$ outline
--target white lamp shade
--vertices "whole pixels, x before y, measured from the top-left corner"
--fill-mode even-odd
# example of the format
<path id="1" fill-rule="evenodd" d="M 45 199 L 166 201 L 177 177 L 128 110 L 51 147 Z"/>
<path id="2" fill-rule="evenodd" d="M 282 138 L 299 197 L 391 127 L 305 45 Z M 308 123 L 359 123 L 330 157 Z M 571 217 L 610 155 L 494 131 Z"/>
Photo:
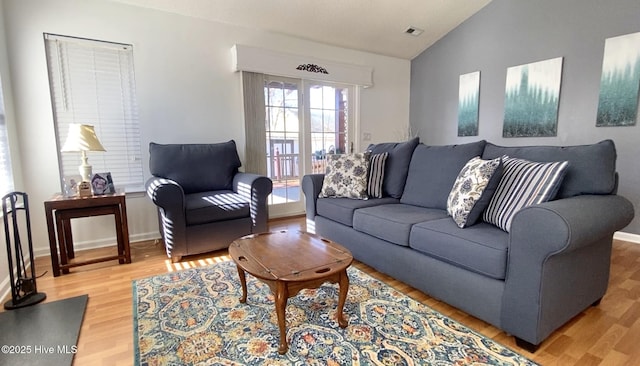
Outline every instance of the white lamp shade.
<path id="1" fill-rule="evenodd" d="M 94 126 L 82 124 L 69 124 L 69 132 L 64 145 L 61 150 L 61 152 L 98 151 L 106 151 L 98 139 L 94 130 Z"/>

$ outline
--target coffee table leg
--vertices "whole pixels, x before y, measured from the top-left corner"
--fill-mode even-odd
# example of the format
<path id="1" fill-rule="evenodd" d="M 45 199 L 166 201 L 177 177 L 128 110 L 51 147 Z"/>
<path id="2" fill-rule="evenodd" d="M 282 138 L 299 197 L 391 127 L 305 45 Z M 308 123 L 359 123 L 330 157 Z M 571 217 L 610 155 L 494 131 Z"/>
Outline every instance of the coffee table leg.
<path id="1" fill-rule="evenodd" d="M 239 275 L 239 278 L 241 283 L 242 291 L 242 295 L 240 299 L 239 298 L 240 303 L 246 303 L 247 295 L 247 291 L 246 278 L 244 270 L 242 270 L 240 266 L 237 266 L 237 270 Z"/>
<path id="2" fill-rule="evenodd" d="M 339 301 L 337 311 L 337 317 L 340 328 L 347 328 L 348 322 L 345 318 L 343 313 L 343 309 L 346 299 L 348 291 L 349 283 L 349 279 L 346 270 L 345 270 L 340 273 L 339 288 Z"/>
<path id="3" fill-rule="evenodd" d="M 278 352 L 281 355 L 287 353 L 288 347 L 286 336 L 286 318 L 285 320 L 287 302 L 288 298 L 288 292 L 287 285 L 281 281 L 277 281 L 277 289 L 275 301 L 278 322 L 280 333 L 280 342 Z"/>

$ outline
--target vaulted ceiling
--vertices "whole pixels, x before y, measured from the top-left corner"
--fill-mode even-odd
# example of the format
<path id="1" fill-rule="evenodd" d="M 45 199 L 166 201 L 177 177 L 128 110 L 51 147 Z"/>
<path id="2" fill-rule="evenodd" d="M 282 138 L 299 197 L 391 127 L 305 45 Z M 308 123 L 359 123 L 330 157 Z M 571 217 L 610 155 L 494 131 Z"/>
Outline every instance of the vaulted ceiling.
<path id="1" fill-rule="evenodd" d="M 327 44 L 407 59 L 412 59 L 489 3 L 492 0 L 111 0 L 126 4 L 219 22 L 284 34 Z M 405 32 L 410 27 L 425 31 L 418 35 L 410 35 Z"/>

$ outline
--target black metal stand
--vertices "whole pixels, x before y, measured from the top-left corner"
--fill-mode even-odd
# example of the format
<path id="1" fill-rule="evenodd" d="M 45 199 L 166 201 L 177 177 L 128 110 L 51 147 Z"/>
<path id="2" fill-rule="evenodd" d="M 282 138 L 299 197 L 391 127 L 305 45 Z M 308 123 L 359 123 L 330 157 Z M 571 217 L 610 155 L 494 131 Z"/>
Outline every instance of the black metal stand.
<path id="1" fill-rule="evenodd" d="M 8 310 L 19 308 L 36 304 L 42 301 L 46 298 L 46 294 L 37 292 L 34 260 L 28 202 L 28 194 L 21 192 L 13 192 L 6 195 L 2 198 L 2 204 L 7 252 L 12 298 L 4 304 L 4 308 Z M 18 211 L 25 211 L 26 230 L 28 239 L 28 246 L 30 265 L 30 276 L 27 272 L 20 236 L 20 227 L 18 224 Z M 15 254 L 15 275 L 14 268 L 13 257 Z M 10 230 L 9 221 L 12 225 Z"/>

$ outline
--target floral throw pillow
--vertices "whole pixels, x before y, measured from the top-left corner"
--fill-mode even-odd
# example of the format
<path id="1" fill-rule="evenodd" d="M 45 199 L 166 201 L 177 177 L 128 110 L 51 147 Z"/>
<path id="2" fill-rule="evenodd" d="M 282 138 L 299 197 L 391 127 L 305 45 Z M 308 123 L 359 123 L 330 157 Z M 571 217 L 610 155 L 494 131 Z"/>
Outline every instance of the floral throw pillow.
<path id="1" fill-rule="evenodd" d="M 355 199 L 368 199 L 368 189 L 367 189 L 369 165 L 369 154 L 365 153 L 353 153 L 355 154 L 335 155 L 327 155 L 327 165 L 322 188 L 319 197 L 341 197 Z"/>
<path id="2" fill-rule="evenodd" d="M 495 189 L 499 181 L 501 168 L 501 159 L 483 160 L 479 157 L 470 159 L 461 170 L 448 197 L 447 204 L 447 212 L 453 219 L 460 228 L 471 226 L 476 222 L 489 203 Z"/>

